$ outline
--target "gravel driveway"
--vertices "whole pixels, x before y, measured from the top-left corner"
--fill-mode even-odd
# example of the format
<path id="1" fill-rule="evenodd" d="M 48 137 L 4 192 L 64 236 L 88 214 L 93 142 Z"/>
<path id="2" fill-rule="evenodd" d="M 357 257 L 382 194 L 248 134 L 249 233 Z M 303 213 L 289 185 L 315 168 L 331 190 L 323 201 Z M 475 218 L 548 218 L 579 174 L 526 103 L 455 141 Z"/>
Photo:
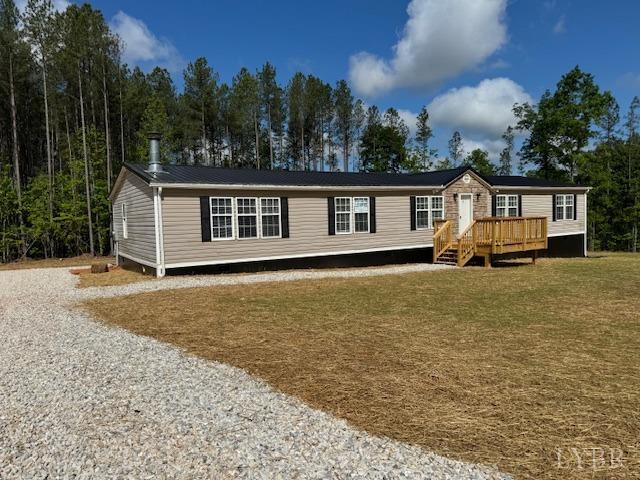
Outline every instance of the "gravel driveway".
<path id="1" fill-rule="evenodd" d="M 242 371 L 226 365 L 186 356 L 171 346 L 102 325 L 70 306 L 80 299 L 195 284 L 264 281 L 276 278 L 291 279 L 292 272 L 231 277 L 184 278 L 103 289 L 74 289 L 76 279 L 65 269 L 0 271 L 0 478 L 297 478 L 439 478 L 474 479 L 503 478 L 490 469 L 450 460 L 408 445 L 360 432 L 341 420 L 312 409 L 294 399 L 279 393 Z"/>

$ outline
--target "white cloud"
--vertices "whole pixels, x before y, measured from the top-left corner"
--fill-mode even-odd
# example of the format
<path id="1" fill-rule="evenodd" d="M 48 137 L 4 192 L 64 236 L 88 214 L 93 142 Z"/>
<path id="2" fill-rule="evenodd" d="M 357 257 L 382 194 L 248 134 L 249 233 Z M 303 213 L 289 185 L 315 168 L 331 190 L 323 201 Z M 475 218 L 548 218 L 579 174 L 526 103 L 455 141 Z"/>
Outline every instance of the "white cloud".
<path id="1" fill-rule="evenodd" d="M 71 4 L 72 3 L 66 0 L 54 0 L 53 3 L 54 9 L 57 11 L 61 11 L 59 12 L 66 10 Z"/>
<path id="2" fill-rule="evenodd" d="M 351 57 L 349 75 L 354 88 L 362 95 L 371 96 L 385 92 L 397 87 L 426 88 L 433 87 L 443 80 L 459 74 L 482 63 L 506 42 L 507 32 L 504 17 L 507 0 L 412 0 L 407 8 L 409 18 L 400 39 L 393 48 L 394 54 L 392 59 L 388 60 L 366 52 L 357 53 Z"/>
<path id="3" fill-rule="evenodd" d="M 71 2 L 67 0 L 53 0 L 52 5 L 53 3 L 53 9 L 58 12 L 61 12 L 71 5 Z M 16 7 L 18 8 L 20 12 L 24 12 L 27 6 L 28 0 L 17 0 L 15 3 Z"/>
<path id="4" fill-rule="evenodd" d="M 182 66 L 183 62 L 182 58 L 173 44 L 168 40 L 163 38 L 159 38 L 151 32 L 147 26 L 142 20 L 132 17 L 119 10 L 110 21 L 110 28 L 119 36 L 123 43 L 123 62 L 130 64 L 144 65 L 153 62 L 153 65 L 161 65 L 173 71 L 177 70 Z"/>
<path id="5" fill-rule="evenodd" d="M 467 155 L 477 148 L 488 152 L 489 158 L 494 161 L 498 159 L 501 152 L 504 148 L 505 144 L 501 139 L 486 139 L 478 140 L 466 137 L 463 137 L 462 143 L 465 157 Z"/>
<path id="6" fill-rule="evenodd" d="M 427 108 L 434 125 L 450 127 L 467 133 L 483 135 L 489 138 L 498 138 L 509 125 L 514 125 L 516 121 L 512 109 L 514 103 L 533 102 L 531 98 L 520 85 L 507 78 L 500 77 L 481 81 L 476 87 L 467 86 L 459 88 L 454 88 L 445 93 L 434 98 Z"/>
<path id="7" fill-rule="evenodd" d="M 562 15 L 555 24 L 553 28 L 553 33 L 557 34 L 561 34 L 566 32 L 565 16 L 563 15 Z"/>
<path id="8" fill-rule="evenodd" d="M 417 128 L 417 114 L 408 110 L 402 109 L 398 109 L 399 116 L 405 123 L 409 129 L 410 135 L 413 136 L 415 135 Z"/>
<path id="9" fill-rule="evenodd" d="M 617 83 L 622 87 L 630 89 L 640 89 L 640 73 L 628 72 L 618 78 Z"/>

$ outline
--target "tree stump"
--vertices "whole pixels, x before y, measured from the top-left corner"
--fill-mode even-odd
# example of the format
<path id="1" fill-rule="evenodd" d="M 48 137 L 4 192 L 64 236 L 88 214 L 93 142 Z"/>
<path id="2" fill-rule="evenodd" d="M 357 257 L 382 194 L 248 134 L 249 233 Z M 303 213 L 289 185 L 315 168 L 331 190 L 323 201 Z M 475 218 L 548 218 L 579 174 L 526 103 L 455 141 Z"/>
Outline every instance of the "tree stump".
<path id="1" fill-rule="evenodd" d="M 109 271 L 108 264 L 106 263 L 97 263 L 91 265 L 91 273 L 105 273 Z"/>

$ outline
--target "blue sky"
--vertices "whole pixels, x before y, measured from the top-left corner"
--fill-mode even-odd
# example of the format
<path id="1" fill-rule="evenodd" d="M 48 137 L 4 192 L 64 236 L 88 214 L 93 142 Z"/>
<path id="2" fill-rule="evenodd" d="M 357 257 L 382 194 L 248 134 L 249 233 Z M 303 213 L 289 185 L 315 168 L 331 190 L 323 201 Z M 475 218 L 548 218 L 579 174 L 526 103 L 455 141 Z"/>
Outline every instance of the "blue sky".
<path id="1" fill-rule="evenodd" d="M 198 56 L 204 56 L 226 82 L 244 65 L 253 71 L 268 60 L 276 66 L 282 84 L 298 69 L 332 83 L 343 78 L 349 80 L 355 92 L 369 104 L 400 109 L 409 123 L 422 106 L 429 104 L 441 154 L 446 156 L 446 142 L 455 128 L 462 131 L 467 151 L 476 146 L 488 149 L 494 158 L 500 148 L 500 131 L 511 122 L 510 105 L 514 101 L 537 100 L 546 88 L 553 88 L 561 75 L 576 65 L 593 74 L 601 87 L 612 91 L 625 112 L 633 95 L 640 95 L 640 29 L 637 25 L 640 11 L 639 1 L 553 0 L 542 1 L 526 0 L 326 0 L 319 2 L 247 0 L 240 2 L 231 0 L 170 2 L 159 0 L 96 0 L 92 2 L 128 41 L 126 57 L 146 69 L 158 63 L 172 70 L 175 83 L 181 88 L 182 67 Z"/>

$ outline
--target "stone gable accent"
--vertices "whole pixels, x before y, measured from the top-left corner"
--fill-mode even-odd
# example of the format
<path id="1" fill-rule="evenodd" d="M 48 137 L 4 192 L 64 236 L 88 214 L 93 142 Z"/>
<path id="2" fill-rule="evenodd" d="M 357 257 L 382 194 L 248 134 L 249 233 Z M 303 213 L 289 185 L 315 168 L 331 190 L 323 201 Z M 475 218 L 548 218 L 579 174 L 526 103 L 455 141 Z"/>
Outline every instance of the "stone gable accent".
<path id="1" fill-rule="evenodd" d="M 491 192 L 479 179 L 473 172 L 466 172 L 471 178 L 469 183 L 464 183 L 463 176 L 443 190 L 445 214 L 445 219 L 452 220 L 454 227 L 454 235 L 458 234 L 459 217 L 458 200 L 454 200 L 454 194 L 470 193 L 473 194 L 473 216 L 474 220 L 490 216 L 491 214 Z"/>

